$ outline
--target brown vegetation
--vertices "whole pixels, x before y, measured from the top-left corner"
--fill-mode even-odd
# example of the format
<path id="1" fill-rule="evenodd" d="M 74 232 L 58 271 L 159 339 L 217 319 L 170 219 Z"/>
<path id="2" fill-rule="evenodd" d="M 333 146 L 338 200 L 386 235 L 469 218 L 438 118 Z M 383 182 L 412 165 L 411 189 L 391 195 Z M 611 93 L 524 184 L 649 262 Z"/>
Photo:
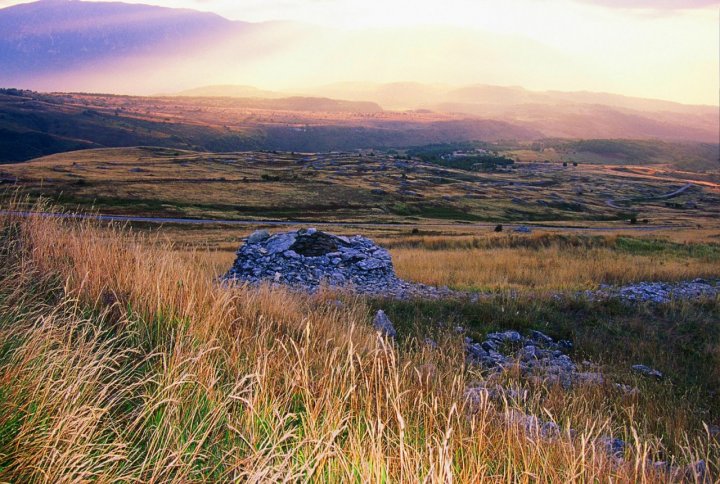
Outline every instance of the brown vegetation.
<path id="1" fill-rule="evenodd" d="M 646 462 L 669 445 L 680 463 L 718 456 L 718 444 L 697 433 L 685 433 L 682 406 L 674 414 L 672 443 L 648 435 L 635 416 L 635 403 L 622 401 L 611 389 L 583 387 L 566 394 L 555 388 L 536 388 L 536 396 L 525 402 L 483 400 L 475 407 L 464 399 L 466 383 L 484 377 L 466 366 L 457 336 L 441 339 L 441 352 L 417 345 L 412 336 L 399 346 L 376 336 L 368 325 L 368 306 L 361 300 L 346 299 L 342 306 L 333 303 L 333 295 L 309 297 L 271 289 L 228 288 L 216 284 L 198 257 L 181 257 L 122 230 L 99 230 L 88 223 L 5 216 L 0 221 L 0 342 L 0 479 L 13 481 L 116 480 L 136 481 L 261 480 L 385 481 L 526 481 L 560 482 L 615 481 L 659 481 L 665 478 Z M 528 411 L 558 422 L 564 430 L 557 439 L 541 440 L 518 424 L 507 424 L 509 414 Z M 598 435 L 619 430 L 633 442 L 623 462 L 614 462 L 594 442 Z M 574 437 L 568 431 L 570 424 L 579 431 Z"/>

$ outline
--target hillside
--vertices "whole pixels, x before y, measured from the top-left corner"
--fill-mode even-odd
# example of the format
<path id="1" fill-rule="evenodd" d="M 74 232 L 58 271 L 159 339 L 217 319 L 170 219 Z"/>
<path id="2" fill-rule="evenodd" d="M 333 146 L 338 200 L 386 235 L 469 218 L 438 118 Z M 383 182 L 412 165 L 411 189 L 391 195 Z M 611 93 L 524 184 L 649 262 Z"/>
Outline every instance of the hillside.
<path id="1" fill-rule="evenodd" d="M 431 142 L 472 140 L 531 139 L 541 137 L 538 131 L 503 122 L 448 115 L 409 115 L 405 113 L 384 112 L 374 103 L 300 97 L 276 99 L 237 98 L 141 97 L 80 94 L 45 94 L 28 91 L 0 90 L 0 145 L 4 147 L 0 152 L 0 162 L 22 161 L 46 154 L 88 147 L 159 146 L 212 151 L 231 151 L 264 149 L 294 151 L 322 151 L 411 146 Z"/>
<path id="2" fill-rule="evenodd" d="M 499 120 L 540 130 L 548 137 L 581 138 L 607 138 L 683 140 L 717 143 L 720 130 L 719 108 L 715 106 L 687 105 L 665 101 L 591 92 L 532 91 L 519 87 L 476 85 L 457 87 L 416 83 L 338 83 L 303 91 L 307 94 L 325 92 L 327 96 L 375 101 L 386 109 L 432 110 L 447 113 L 458 113 Z"/>

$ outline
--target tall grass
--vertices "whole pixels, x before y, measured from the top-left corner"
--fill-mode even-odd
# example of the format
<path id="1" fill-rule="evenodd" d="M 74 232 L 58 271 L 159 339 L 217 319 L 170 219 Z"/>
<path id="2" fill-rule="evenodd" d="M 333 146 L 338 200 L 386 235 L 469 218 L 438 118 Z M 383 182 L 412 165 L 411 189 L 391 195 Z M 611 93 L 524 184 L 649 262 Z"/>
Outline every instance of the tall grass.
<path id="1" fill-rule="evenodd" d="M 369 309 L 364 301 L 327 294 L 310 297 L 271 288 L 226 287 L 214 281 L 202 257 L 182 256 L 121 229 L 100 229 L 87 222 L 3 216 L 0 224 L 0 480 L 21 482 L 98 481 L 331 481 L 423 481 L 660 482 L 668 478 L 647 463 L 665 451 L 667 445 L 635 425 L 632 401 L 622 428 L 610 415 L 618 397 L 605 388 L 578 388 L 565 395 L 552 388 L 538 388 L 527 401 L 489 399 L 487 393 L 472 401 L 465 397 L 467 384 L 485 379 L 476 369 L 465 367 L 460 338 L 448 335 L 435 351 L 411 338 L 399 345 L 376 335 L 369 325 Z M 674 456 L 682 464 L 703 458 L 714 467 L 719 445 L 708 438 L 679 435 L 673 446 L 682 450 Z M 545 440 L 510 417 L 521 410 L 555 420 L 565 429 L 560 436 Z M 622 461 L 610 457 L 595 444 L 598 435 L 619 433 L 633 443 Z M 553 397 L 565 399 L 556 412 L 545 411 Z"/>
<path id="2" fill-rule="evenodd" d="M 507 248 L 450 250 L 392 249 L 393 260 L 397 271 L 401 277 L 431 285 L 445 285 L 462 289 L 500 289 L 581 290 L 594 288 L 601 284 L 625 284 L 643 281 L 671 281 L 688 280 L 700 277 L 718 277 L 720 273 L 720 259 L 680 257 L 669 257 L 663 254 L 654 256 L 629 254 L 606 248 L 562 248 L 556 246 L 536 249 Z"/>

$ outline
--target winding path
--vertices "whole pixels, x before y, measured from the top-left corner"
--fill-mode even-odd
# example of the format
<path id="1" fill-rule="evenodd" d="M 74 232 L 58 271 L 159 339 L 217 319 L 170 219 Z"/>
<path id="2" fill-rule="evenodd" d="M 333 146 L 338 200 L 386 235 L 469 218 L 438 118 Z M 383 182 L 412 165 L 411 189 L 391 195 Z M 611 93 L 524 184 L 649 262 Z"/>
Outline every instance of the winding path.
<path id="1" fill-rule="evenodd" d="M 677 190 L 663 195 L 659 195 L 654 197 L 642 197 L 621 199 L 617 200 L 611 199 L 606 200 L 606 204 L 611 207 L 616 209 L 623 210 L 629 208 L 627 207 L 618 206 L 617 203 L 630 203 L 642 201 L 649 201 L 669 199 L 680 195 L 695 185 L 694 183 L 688 183 Z"/>

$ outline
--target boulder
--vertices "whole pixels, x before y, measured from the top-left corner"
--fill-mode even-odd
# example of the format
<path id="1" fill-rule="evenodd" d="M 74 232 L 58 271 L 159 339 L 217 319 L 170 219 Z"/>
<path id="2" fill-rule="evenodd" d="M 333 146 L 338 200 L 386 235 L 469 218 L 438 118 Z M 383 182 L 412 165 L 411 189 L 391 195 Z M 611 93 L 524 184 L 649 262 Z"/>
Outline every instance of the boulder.
<path id="1" fill-rule="evenodd" d="M 379 332 L 384 336 L 391 338 L 395 338 L 397 333 L 395 329 L 390 320 L 383 310 L 378 310 L 375 316 L 373 323 L 375 329 Z"/>
<path id="2" fill-rule="evenodd" d="M 631 367 L 633 371 L 647 377 L 658 379 L 662 379 L 663 375 L 660 371 L 654 369 L 642 364 L 638 364 Z"/>
<path id="3" fill-rule="evenodd" d="M 269 238 L 270 236 L 269 232 L 265 230 L 259 230 L 252 233 L 246 240 L 246 244 L 257 244 Z"/>

